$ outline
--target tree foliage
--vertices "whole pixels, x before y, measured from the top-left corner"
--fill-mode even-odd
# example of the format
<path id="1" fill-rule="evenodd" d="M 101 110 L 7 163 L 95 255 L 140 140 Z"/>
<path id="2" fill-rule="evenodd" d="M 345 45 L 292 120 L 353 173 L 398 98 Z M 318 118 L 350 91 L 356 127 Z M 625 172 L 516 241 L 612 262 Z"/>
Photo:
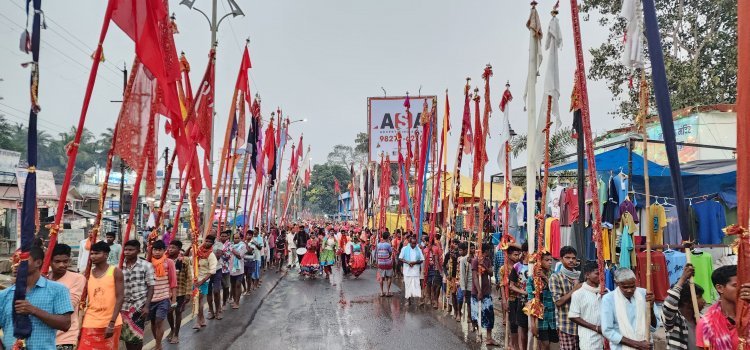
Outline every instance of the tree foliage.
<path id="1" fill-rule="evenodd" d="M 672 107 L 676 109 L 690 106 L 723 103 L 734 103 L 736 94 L 737 48 L 737 13 L 736 0 L 676 0 L 672 1 L 656 1 L 656 6 Z M 639 73 L 630 73 L 621 63 L 625 22 L 619 16 L 622 1 L 600 0 L 583 0 L 582 11 L 588 15 L 595 14 L 600 25 L 610 32 L 608 40 L 597 47 L 591 49 L 592 61 L 588 75 L 589 79 L 606 81 L 607 86 L 613 95 L 613 101 L 619 105 L 611 113 L 626 120 L 632 120 L 637 111 L 637 98 L 635 90 L 638 85 Z M 629 88 L 631 75 L 635 89 Z"/>
<path id="2" fill-rule="evenodd" d="M 573 150 L 573 146 L 576 145 L 576 140 L 571 137 L 572 128 L 568 127 L 561 128 L 550 136 L 550 143 L 549 148 L 550 160 L 553 165 L 564 160 L 563 158 Z M 527 135 L 518 135 L 511 140 L 511 152 L 514 158 L 516 157 L 527 148 Z"/>
<path id="3" fill-rule="evenodd" d="M 346 185 L 350 180 L 350 174 L 348 168 L 330 162 L 325 164 L 315 164 L 311 173 L 310 185 L 302 194 L 305 207 L 314 213 L 335 214 L 337 210 L 337 196 L 334 189 L 334 179 L 338 180 L 342 191 L 345 191 Z"/>
<path id="4" fill-rule="evenodd" d="M 66 147 L 74 140 L 76 129 L 72 126 L 69 130 L 59 132 L 56 138 L 41 130 L 37 130 L 38 154 L 38 160 L 37 169 L 46 170 L 53 172 L 56 182 L 62 182 L 68 162 Z M 97 138 L 91 131 L 84 129 L 82 135 L 73 175 L 73 182 L 86 170 L 95 165 L 104 166 L 106 162 L 106 155 L 111 144 L 112 136 L 112 129 L 108 129 Z M 11 124 L 0 117 L 0 148 L 20 152 L 22 160 L 26 159 L 28 133 L 28 129 L 25 125 L 18 123 Z"/>

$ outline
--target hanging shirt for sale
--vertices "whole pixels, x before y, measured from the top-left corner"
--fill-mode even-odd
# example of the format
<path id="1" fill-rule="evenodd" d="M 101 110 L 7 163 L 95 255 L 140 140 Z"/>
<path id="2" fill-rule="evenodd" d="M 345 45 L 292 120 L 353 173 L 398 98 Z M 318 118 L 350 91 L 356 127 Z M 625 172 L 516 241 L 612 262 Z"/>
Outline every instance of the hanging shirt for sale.
<path id="1" fill-rule="evenodd" d="M 608 290 L 613 291 L 615 287 L 614 278 L 614 272 L 613 272 L 615 268 L 613 267 L 614 268 L 605 269 L 605 283 L 606 287 Z"/>
<path id="2" fill-rule="evenodd" d="M 607 199 L 608 199 L 606 183 L 599 177 L 597 180 L 597 193 L 599 201 L 600 211 L 600 213 L 602 213 L 604 208 L 604 203 L 606 203 Z"/>
<path id="3" fill-rule="evenodd" d="M 610 229 L 609 229 L 605 227 L 601 229 L 602 235 L 602 241 L 603 259 L 605 260 L 612 261 L 610 247 Z"/>
<path id="4" fill-rule="evenodd" d="M 618 204 L 622 204 L 628 196 L 628 180 L 627 175 L 622 173 L 618 173 L 620 174 L 613 176 L 614 187 L 617 193 L 617 198 Z"/>
<path id="5" fill-rule="evenodd" d="M 569 188 L 565 188 L 560 192 L 559 196 L 558 201 L 560 208 L 560 218 L 559 216 L 561 226 L 571 226 L 572 222 L 569 220 L 570 214 L 569 216 L 570 208 L 566 200 L 567 196 L 567 192 L 573 189 Z"/>
<path id="6" fill-rule="evenodd" d="M 675 207 L 670 206 L 668 207 L 664 207 L 665 211 L 666 221 L 666 226 L 664 230 L 664 244 L 677 245 L 681 244 L 682 238 L 678 220 L 677 211 Z"/>
<path id="7" fill-rule="evenodd" d="M 551 253 L 552 257 L 556 259 L 560 259 L 560 244 L 561 240 L 559 220 L 555 218 L 547 218 L 545 222 L 545 249 Z"/>
<path id="8" fill-rule="evenodd" d="M 620 257 L 619 262 L 621 267 L 630 268 L 636 265 L 634 245 L 633 234 L 637 229 L 631 214 L 626 212 L 622 217 L 621 228 L 622 235 L 621 236 Z"/>
<path id="9" fill-rule="evenodd" d="M 593 210 L 592 205 L 593 207 L 593 193 L 588 183 L 585 187 L 585 197 L 584 220 L 584 225 L 589 226 L 591 222 L 591 219 Z"/>
<path id="10" fill-rule="evenodd" d="M 547 192 L 547 197 L 548 201 L 547 206 L 548 213 L 555 218 L 560 218 L 560 202 L 559 200 L 561 195 L 565 188 L 565 187 L 559 185 Z"/>
<path id="11" fill-rule="evenodd" d="M 618 205 L 620 204 L 619 193 L 616 182 L 615 181 L 614 176 L 611 176 L 608 182 L 608 200 L 613 200 Z"/>
<path id="12" fill-rule="evenodd" d="M 619 220 L 622 216 L 626 212 L 631 214 L 635 223 L 639 223 L 639 218 L 636 210 L 635 205 L 632 201 L 628 200 L 627 200 L 620 202 L 618 214 L 616 216 L 616 220 Z"/>
<path id="13" fill-rule="evenodd" d="M 667 225 L 667 221 L 665 209 L 662 205 L 654 203 L 649 208 L 649 215 L 648 215 L 650 222 L 646 222 L 646 226 L 645 228 L 650 236 L 652 245 L 653 244 L 659 245 L 664 244 L 663 232 Z"/>
<path id="14" fill-rule="evenodd" d="M 724 237 L 723 229 L 726 227 L 726 219 L 725 212 L 721 204 L 712 200 L 696 203 L 692 207 L 696 225 L 697 226 L 696 237 L 699 244 L 721 244 Z"/>
<path id="15" fill-rule="evenodd" d="M 579 215 L 578 196 L 578 190 L 574 188 L 569 188 L 566 192 L 565 202 L 568 208 L 568 222 L 573 223 L 577 221 Z"/>
<path id="16" fill-rule="evenodd" d="M 686 255 L 685 253 L 669 249 L 663 252 L 666 260 L 669 285 L 672 286 L 678 281 L 682 274 L 686 263 Z"/>
<path id="17" fill-rule="evenodd" d="M 694 282 L 699 285 L 704 289 L 703 297 L 707 304 L 710 304 L 717 299 L 716 296 L 711 279 L 711 277 L 713 270 L 713 257 L 707 252 L 702 252 L 700 253 L 691 254 L 691 263 L 695 269 Z"/>
<path id="18" fill-rule="evenodd" d="M 647 279 L 647 271 L 649 267 L 651 270 L 651 285 L 655 300 L 661 302 L 665 301 L 669 287 L 666 260 L 663 253 L 658 251 L 651 251 L 651 265 L 650 267 L 645 264 L 648 252 L 641 252 L 637 253 L 637 259 L 645 263 L 638 264 L 636 271 L 636 275 L 638 286 L 645 288 Z"/>
<path id="19" fill-rule="evenodd" d="M 610 229 L 615 227 L 616 219 L 619 218 L 619 207 L 617 203 L 612 200 L 608 200 L 604 205 L 604 209 L 602 215 L 601 222 L 602 220 L 602 226 L 606 227 Z"/>

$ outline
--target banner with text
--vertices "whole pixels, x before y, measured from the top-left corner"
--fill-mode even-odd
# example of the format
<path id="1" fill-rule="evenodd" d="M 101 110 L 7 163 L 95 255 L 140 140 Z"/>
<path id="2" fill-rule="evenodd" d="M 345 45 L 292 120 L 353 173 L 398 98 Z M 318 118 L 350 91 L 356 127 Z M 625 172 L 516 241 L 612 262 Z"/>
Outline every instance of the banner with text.
<path id="1" fill-rule="evenodd" d="M 417 133 L 422 134 L 422 126 L 420 122 L 425 101 L 430 111 L 437 100 L 435 96 L 428 96 L 410 97 L 410 118 L 404 105 L 407 96 L 397 97 L 368 97 L 368 121 L 369 143 L 369 161 L 378 163 L 382 157 L 389 156 L 392 163 L 398 161 L 398 135 L 400 131 L 402 138 L 402 154 L 406 155 L 406 140 L 414 142 Z M 433 115 L 432 120 L 436 120 Z"/>

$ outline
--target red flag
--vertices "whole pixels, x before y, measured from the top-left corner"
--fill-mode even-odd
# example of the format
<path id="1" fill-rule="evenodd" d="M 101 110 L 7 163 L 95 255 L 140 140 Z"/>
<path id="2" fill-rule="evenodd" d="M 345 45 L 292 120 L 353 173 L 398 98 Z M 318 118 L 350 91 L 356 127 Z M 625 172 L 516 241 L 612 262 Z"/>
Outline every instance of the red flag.
<path id="1" fill-rule="evenodd" d="M 275 135 L 275 131 L 273 125 L 273 121 L 271 121 L 266 131 L 263 142 L 264 142 L 264 156 L 267 161 L 266 171 L 271 172 L 274 167 L 275 162 L 276 144 Z"/>
<path id="2" fill-rule="evenodd" d="M 110 0 L 114 5 L 111 19 L 135 42 L 135 50 L 136 54 L 143 64 L 156 79 L 159 86 L 162 90 L 162 103 L 166 110 L 165 115 L 171 118 L 181 118 L 179 99 L 175 85 L 180 78 L 180 64 L 176 52 L 167 1 L 131 0 Z"/>
<path id="3" fill-rule="evenodd" d="M 236 83 L 235 89 L 245 92 L 249 101 L 250 92 L 249 85 L 248 71 L 252 66 L 249 53 L 248 47 L 246 45 L 243 55 L 238 76 Z"/>
<path id="4" fill-rule="evenodd" d="M 512 101 L 513 97 L 509 90 L 507 88 L 503 94 L 500 104 L 500 109 L 503 113 L 508 103 Z"/>
<path id="5" fill-rule="evenodd" d="M 484 163 L 483 158 L 484 155 L 483 150 L 483 134 L 480 116 L 480 112 L 479 108 L 480 104 L 480 98 L 477 94 L 474 98 L 475 103 L 474 134 L 473 146 L 474 150 L 473 159 L 472 188 L 475 188 L 479 180 L 479 174 Z"/>
<path id="6" fill-rule="evenodd" d="M 341 193 L 340 188 L 339 181 L 336 179 L 334 179 L 334 190 L 336 194 L 340 194 Z"/>
<path id="7" fill-rule="evenodd" d="M 295 174 L 297 170 L 298 164 L 297 152 L 295 152 L 295 145 L 292 145 L 292 154 L 290 164 L 289 179 L 290 177 L 290 180 L 294 173 Z"/>
<path id="8" fill-rule="evenodd" d="M 199 144 L 204 151 L 203 171 L 206 187 L 210 191 L 212 187 L 211 171 L 209 165 L 209 157 L 212 151 L 211 146 L 212 142 L 211 137 L 211 125 L 213 117 L 213 108 L 215 93 L 214 85 L 215 77 L 215 51 L 211 50 L 209 54 L 209 59 L 207 67 L 202 80 L 193 98 L 193 103 L 188 113 L 187 123 L 192 141 Z"/>
<path id="9" fill-rule="evenodd" d="M 398 158 L 399 174 L 400 174 L 398 182 L 399 192 L 399 208 L 403 210 L 408 210 L 408 205 L 407 190 L 406 185 L 404 182 L 404 176 L 402 170 L 405 166 L 403 155 L 399 152 Z"/>
<path id="10" fill-rule="evenodd" d="M 148 140 L 156 135 L 148 131 L 153 126 L 152 119 L 156 117 L 152 104 L 156 91 L 155 83 L 149 76 L 146 68 L 136 56 L 126 90 L 125 98 L 121 107 L 116 126 L 119 135 L 126 136 L 115 138 L 113 147 L 114 154 L 120 157 L 130 168 L 136 170 L 139 174 L 143 169 L 143 158 L 146 152 L 146 147 L 152 143 L 155 148 L 155 140 Z"/>
<path id="11" fill-rule="evenodd" d="M 237 126 L 238 132 L 236 146 L 238 148 L 245 144 L 246 140 L 245 131 L 246 127 L 245 118 L 245 102 L 249 108 L 251 104 L 249 85 L 248 71 L 251 67 L 251 64 L 247 45 L 244 50 L 239 72 L 238 73 L 235 90 L 239 92 L 240 96 L 237 107 L 240 111 Z"/>
<path id="12" fill-rule="evenodd" d="M 215 63 L 214 58 L 215 52 L 212 50 L 209 55 L 209 62 L 201 82 L 194 96 L 192 105 L 188 115 L 188 126 L 190 127 L 191 137 L 194 141 L 200 144 L 203 149 L 207 152 L 211 152 L 211 127 L 215 90 L 214 86 L 215 76 Z"/>
<path id="13" fill-rule="evenodd" d="M 472 149 L 473 135 L 471 127 L 471 122 L 470 99 L 471 99 L 470 94 L 467 94 L 465 100 L 464 111 L 462 123 L 462 130 L 466 131 L 464 132 L 464 153 L 467 154 L 471 153 Z M 469 89 L 468 84 L 466 89 Z"/>
<path id="14" fill-rule="evenodd" d="M 304 182 L 305 187 L 309 187 L 310 185 L 311 177 L 311 173 L 310 168 L 308 163 L 308 167 L 309 168 L 305 169 Z"/>
<path id="15" fill-rule="evenodd" d="M 297 150 L 297 158 L 298 160 L 303 159 L 303 149 L 304 151 L 303 144 L 303 135 L 301 135 L 300 138 Z"/>

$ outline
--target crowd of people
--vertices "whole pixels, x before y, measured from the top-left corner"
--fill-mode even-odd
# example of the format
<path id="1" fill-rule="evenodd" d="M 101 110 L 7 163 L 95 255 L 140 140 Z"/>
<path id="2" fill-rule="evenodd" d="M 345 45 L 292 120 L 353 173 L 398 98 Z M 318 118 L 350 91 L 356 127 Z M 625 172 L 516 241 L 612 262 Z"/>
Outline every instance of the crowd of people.
<path id="1" fill-rule="evenodd" d="M 346 226 L 296 224 L 243 231 L 226 230 L 205 236 L 194 251 L 193 245 L 176 240 L 150 242 L 144 259 L 141 242 L 131 239 L 120 246 L 109 232 L 103 242 L 82 241 L 78 272 L 71 265 L 71 246 L 59 243 L 53 248 L 50 273 L 41 273 L 44 248 L 36 243 L 30 250 L 26 300 L 13 303 L 14 285 L 0 292 L 0 324 L 4 349 L 15 345 L 13 312 L 31 315 L 33 333 L 24 345 L 30 349 L 117 349 L 121 340 L 129 350 L 142 348 L 147 320 L 155 342 L 155 349 L 162 349 L 162 342 L 179 343 L 182 315 L 191 303 L 197 315 L 193 328 L 198 331 L 207 326 L 207 320 L 222 321 L 225 310 L 239 308 L 241 299 L 259 288 L 263 271 L 298 271 L 303 278 L 331 277 L 334 267 L 350 278 L 359 278 L 368 267 L 373 269 L 380 288 L 380 297 L 391 297 L 394 280 L 400 280 L 406 304 L 443 310 L 483 338 L 488 346 L 499 345 L 493 337 L 497 307 L 508 336 L 507 349 L 526 350 L 535 342 L 543 350 L 558 342 L 560 349 L 624 349 L 653 349 L 651 334 L 658 326 L 665 328 L 667 349 L 736 349 L 738 344 L 736 304 L 739 299 L 750 302 L 750 284 L 737 286 L 737 265 L 724 265 L 713 272 L 712 283 L 720 299 L 707 308 L 701 287 L 690 282 L 695 269 L 688 264 L 657 312 L 653 293 L 639 287 L 633 269 L 618 268 L 613 275 L 616 288 L 610 291 L 600 287 L 600 269 L 595 261 L 581 262 L 575 249 L 569 246 L 560 248 L 558 262 L 549 251 L 534 254 L 540 267 L 537 284 L 532 273 L 527 245 L 510 244 L 504 247 L 488 242 L 478 243 L 460 237 L 450 238 L 399 230 L 378 232 Z M 541 318 L 530 316 L 530 302 L 536 296 L 544 309 Z M 83 275 L 87 262 L 91 267 L 88 277 Z M 704 313 L 696 315 L 694 303 Z"/>

